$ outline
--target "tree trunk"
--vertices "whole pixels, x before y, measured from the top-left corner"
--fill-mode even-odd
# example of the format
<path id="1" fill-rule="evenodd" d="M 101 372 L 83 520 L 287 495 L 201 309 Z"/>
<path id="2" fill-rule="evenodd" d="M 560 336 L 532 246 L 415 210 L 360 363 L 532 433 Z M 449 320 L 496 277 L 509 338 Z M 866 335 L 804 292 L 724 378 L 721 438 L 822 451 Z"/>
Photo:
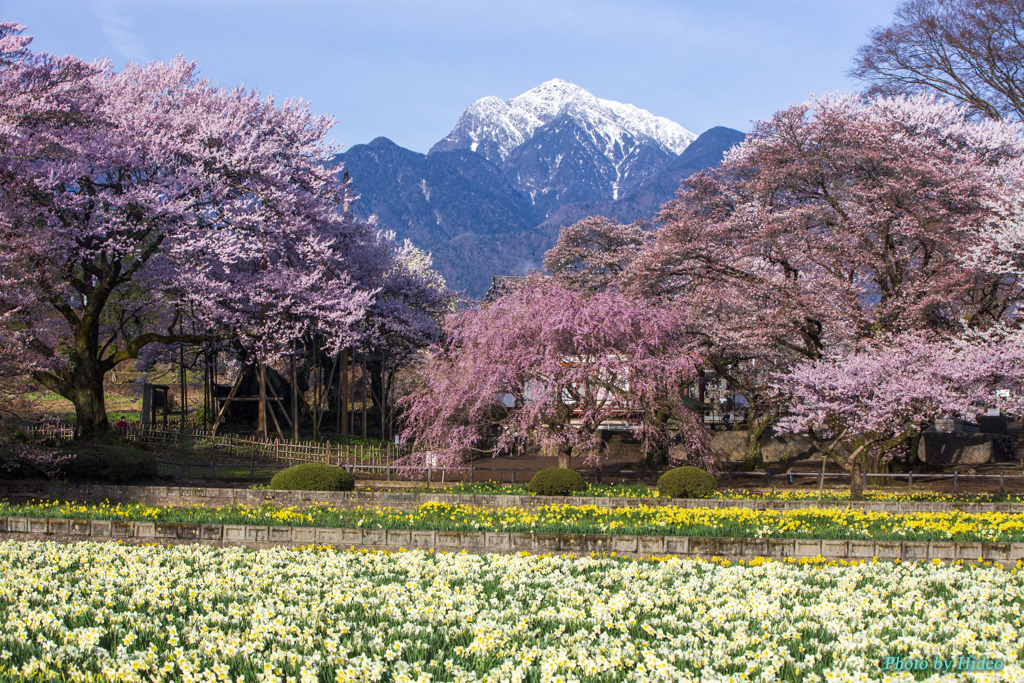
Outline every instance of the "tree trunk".
<path id="1" fill-rule="evenodd" d="M 852 459 L 850 469 L 851 478 L 850 493 L 850 501 L 859 501 L 864 499 L 864 485 L 863 468 L 860 456 L 858 455 Z"/>
<path id="2" fill-rule="evenodd" d="M 557 467 L 571 469 L 572 451 L 571 447 L 564 444 L 558 444 L 554 449 L 557 460 Z"/>
<path id="3" fill-rule="evenodd" d="M 656 444 L 651 443 L 649 439 L 646 439 L 643 446 L 644 457 L 643 464 L 644 468 L 650 470 L 656 470 L 667 463 L 668 459 L 668 451 Z"/>
<path id="4" fill-rule="evenodd" d="M 658 469 L 668 461 L 668 449 L 657 443 L 652 443 L 650 437 L 645 437 L 642 445 L 643 459 L 643 465 L 645 469 Z M 655 428 L 659 434 L 665 434 L 667 427 L 668 421 L 671 416 L 671 411 L 661 405 L 654 415 L 654 422 Z"/>
<path id="5" fill-rule="evenodd" d="M 75 354 L 73 363 L 67 368 L 54 372 L 38 371 L 33 373 L 33 378 L 42 385 L 70 401 L 75 408 L 76 420 L 75 433 L 77 438 L 91 438 L 104 436 L 110 432 L 110 424 L 106 414 L 103 381 L 106 371 L 97 357 L 86 352 Z"/>
<path id="6" fill-rule="evenodd" d="M 340 366 L 338 372 L 338 399 L 337 432 L 342 435 L 347 435 L 350 433 L 349 408 L 350 386 L 349 388 L 349 369 L 348 364 L 349 352 L 347 348 L 341 351 L 340 358 Z"/>
<path id="7" fill-rule="evenodd" d="M 110 425 L 106 412 L 103 385 L 103 375 L 99 368 L 90 368 L 93 372 L 88 372 L 80 366 L 64 396 L 74 404 L 76 418 L 76 434 L 78 438 L 92 438 L 105 435 L 110 432 Z"/>
<path id="8" fill-rule="evenodd" d="M 917 432 L 911 437 L 907 459 L 907 463 L 908 471 L 915 471 L 922 463 L 920 456 L 920 448 L 922 440 L 922 430 Z"/>
<path id="9" fill-rule="evenodd" d="M 84 278 L 77 286 L 84 307 L 76 311 L 60 296 L 51 297 L 50 302 L 68 325 L 68 334 L 62 344 L 68 352 L 63 367 L 51 371 L 39 370 L 32 373 L 33 379 L 72 402 L 76 412 L 76 434 L 78 438 L 102 437 L 110 432 L 110 424 L 106 414 L 103 381 L 106 373 L 112 371 L 122 362 L 135 359 L 143 348 L 152 343 L 168 344 L 181 342 L 198 343 L 215 340 L 215 337 L 183 333 L 180 326 L 178 334 L 147 332 L 128 338 L 122 338 L 120 348 L 110 347 L 111 341 L 101 345 L 100 338 L 101 318 L 111 293 L 119 286 L 131 281 L 131 276 L 142 261 L 129 267 L 119 260 L 109 262 L 105 258 L 92 264 L 103 271 L 103 275 Z M 186 398 L 183 391 L 182 399 L 183 405 Z"/>
<path id="10" fill-rule="evenodd" d="M 770 413 L 756 418 L 752 418 L 748 416 L 747 422 L 748 428 L 748 438 L 746 462 L 754 469 L 763 469 L 764 465 L 762 446 L 762 440 L 763 436 L 773 421 L 773 417 Z"/>
<path id="11" fill-rule="evenodd" d="M 388 439 L 386 427 L 388 407 L 387 397 L 388 393 L 386 360 L 384 350 L 378 351 L 373 350 L 365 357 L 365 366 L 368 377 L 368 387 L 371 415 L 379 417 L 380 431 L 380 439 Z"/>

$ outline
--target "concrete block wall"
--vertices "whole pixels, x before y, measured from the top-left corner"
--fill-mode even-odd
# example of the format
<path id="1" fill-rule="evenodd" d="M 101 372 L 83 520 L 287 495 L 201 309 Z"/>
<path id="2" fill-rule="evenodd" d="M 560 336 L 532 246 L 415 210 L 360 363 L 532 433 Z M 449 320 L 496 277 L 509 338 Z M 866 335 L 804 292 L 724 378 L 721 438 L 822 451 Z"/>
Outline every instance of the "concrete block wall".
<path id="1" fill-rule="evenodd" d="M 733 561 L 765 557 L 777 559 L 822 557 L 836 561 L 898 560 L 903 561 L 992 561 L 1011 568 L 1024 559 L 1024 543 L 986 543 L 917 542 L 811 539 L 759 539 L 588 534 L 556 534 L 505 532 L 468 532 L 421 530 L 359 529 L 112 521 L 0 517 L 0 539 L 70 542 L 111 542 L 240 546 L 252 548 L 292 547 L 323 545 L 383 550 L 418 549 L 444 552 L 562 554 L 614 553 L 624 557 L 674 556 L 682 558 L 720 558 Z"/>
<path id="2" fill-rule="evenodd" d="M 529 509 L 552 504 L 585 505 L 614 508 L 646 505 L 694 508 L 716 508 L 739 507 L 760 510 L 790 510 L 823 507 L 850 508 L 866 511 L 895 513 L 960 511 L 974 513 L 987 512 L 1024 513 L 1024 503 L 968 503 L 897 501 L 823 501 L 820 506 L 817 501 L 610 498 L 606 497 L 555 497 L 499 495 L 468 495 L 428 492 L 385 491 L 321 492 L 234 488 L 89 485 L 70 485 L 42 482 L 0 482 L 0 499 L 21 502 L 31 499 L 61 500 L 87 502 L 135 502 L 156 506 L 189 507 L 195 505 L 207 507 L 222 507 L 234 505 L 257 506 L 267 503 L 304 508 L 317 503 L 327 503 L 338 507 L 375 506 L 414 510 L 424 503 L 435 502 L 499 508 L 514 507 Z"/>

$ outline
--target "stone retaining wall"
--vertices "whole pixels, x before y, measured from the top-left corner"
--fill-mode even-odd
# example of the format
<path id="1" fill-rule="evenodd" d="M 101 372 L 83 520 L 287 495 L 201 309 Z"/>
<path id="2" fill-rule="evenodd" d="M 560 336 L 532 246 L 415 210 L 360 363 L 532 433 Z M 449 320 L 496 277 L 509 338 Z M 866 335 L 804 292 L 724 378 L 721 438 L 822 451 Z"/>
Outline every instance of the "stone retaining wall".
<path id="1" fill-rule="evenodd" d="M 416 549 L 484 554 L 521 552 L 570 554 L 611 553 L 627 557 L 668 556 L 738 560 L 824 557 L 836 561 L 872 560 L 931 561 L 992 561 L 1011 568 L 1024 559 L 1024 543 L 977 543 L 793 539 L 761 539 L 546 533 L 433 531 L 237 525 L 0 517 L 0 539 L 72 542 L 78 541 L 175 544 L 198 544 L 260 548 L 324 545 L 385 550 Z"/>
<path id="2" fill-rule="evenodd" d="M 606 497 L 556 497 L 493 495 L 468 495 L 427 492 L 383 491 L 321 492 L 233 488 L 87 485 L 69 485 L 41 482 L 0 482 L 0 498 L 16 502 L 38 499 L 90 502 L 135 502 L 155 506 L 186 507 L 190 506 L 221 507 L 232 505 L 258 506 L 265 503 L 302 508 L 318 503 L 326 503 L 345 508 L 380 506 L 413 511 L 424 503 L 437 502 L 498 508 L 515 507 L 530 509 L 552 504 L 587 505 L 616 508 L 644 505 L 661 505 L 691 508 L 715 508 L 740 507 L 761 510 L 788 510 L 820 507 L 817 501 L 610 498 Z M 852 503 L 845 501 L 822 501 L 821 507 L 853 508 L 864 511 L 897 513 L 962 511 L 971 513 L 990 512 L 1024 514 L 1024 503 L 976 503 L 865 501 Z"/>

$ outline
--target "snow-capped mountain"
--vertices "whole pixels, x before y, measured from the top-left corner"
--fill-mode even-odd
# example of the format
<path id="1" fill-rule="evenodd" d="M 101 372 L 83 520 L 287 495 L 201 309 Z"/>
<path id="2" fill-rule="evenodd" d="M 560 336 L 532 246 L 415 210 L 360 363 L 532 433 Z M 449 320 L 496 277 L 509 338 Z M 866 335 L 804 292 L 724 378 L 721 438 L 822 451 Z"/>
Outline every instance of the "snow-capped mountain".
<path id="1" fill-rule="evenodd" d="M 596 97 L 581 87 L 560 79 L 554 79 L 507 101 L 494 97 L 485 97 L 471 104 L 460 117 L 451 133 L 432 147 L 431 152 L 461 149 L 475 151 L 502 167 L 518 189 L 529 195 L 536 206 L 546 215 L 567 202 L 614 200 L 636 186 L 659 166 L 682 153 L 697 136 L 673 121 L 634 106 Z"/>
<path id="2" fill-rule="evenodd" d="M 465 148 L 479 152 L 492 161 L 504 161 L 514 149 L 531 138 L 537 129 L 564 114 L 568 114 L 604 143 L 605 149 L 611 154 L 616 145 L 621 146 L 624 136 L 654 144 L 677 157 L 698 136 L 669 119 L 656 116 L 636 106 L 598 98 L 579 86 L 556 78 L 507 101 L 491 96 L 484 97 L 471 104 L 460 117 L 452 131 L 443 139 L 434 145 L 431 151 Z"/>
<path id="3" fill-rule="evenodd" d="M 476 101 L 465 110 L 451 132 L 425 155 L 404 149 L 384 138 L 353 147 L 336 159 L 349 172 L 357 200 L 351 209 L 360 216 L 376 215 L 380 225 L 432 252 L 435 265 L 451 286 L 479 297 L 488 288 L 492 274 L 522 273 L 542 265 L 544 252 L 552 246 L 561 227 L 588 215 L 604 215 L 623 221 L 653 217 L 662 204 L 672 198 L 681 178 L 719 163 L 725 150 L 744 138 L 741 132 L 717 127 L 697 137 L 678 124 L 631 105 L 600 99 L 577 86 L 557 78 L 508 101 L 489 96 Z"/>

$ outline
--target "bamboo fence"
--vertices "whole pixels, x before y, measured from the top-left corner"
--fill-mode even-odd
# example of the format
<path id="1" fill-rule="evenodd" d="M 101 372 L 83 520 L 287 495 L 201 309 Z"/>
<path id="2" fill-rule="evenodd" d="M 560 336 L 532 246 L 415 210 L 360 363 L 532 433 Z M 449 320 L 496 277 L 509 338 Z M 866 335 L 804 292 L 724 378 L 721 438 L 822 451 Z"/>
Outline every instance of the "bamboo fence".
<path id="1" fill-rule="evenodd" d="M 409 453 L 408 449 L 391 443 L 381 447 L 367 445 L 309 441 L 296 443 L 273 439 L 265 441 L 256 439 L 225 435 L 211 436 L 207 429 L 198 426 L 168 427 L 128 423 L 123 435 L 160 448 L 192 450 L 211 449 L 252 460 L 293 464 L 309 462 L 322 463 L 352 468 L 356 466 L 389 467 L 399 458 Z M 66 424 L 27 425 L 24 430 L 31 435 L 40 438 L 71 439 L 74 434 L 74 426 Z"/>

